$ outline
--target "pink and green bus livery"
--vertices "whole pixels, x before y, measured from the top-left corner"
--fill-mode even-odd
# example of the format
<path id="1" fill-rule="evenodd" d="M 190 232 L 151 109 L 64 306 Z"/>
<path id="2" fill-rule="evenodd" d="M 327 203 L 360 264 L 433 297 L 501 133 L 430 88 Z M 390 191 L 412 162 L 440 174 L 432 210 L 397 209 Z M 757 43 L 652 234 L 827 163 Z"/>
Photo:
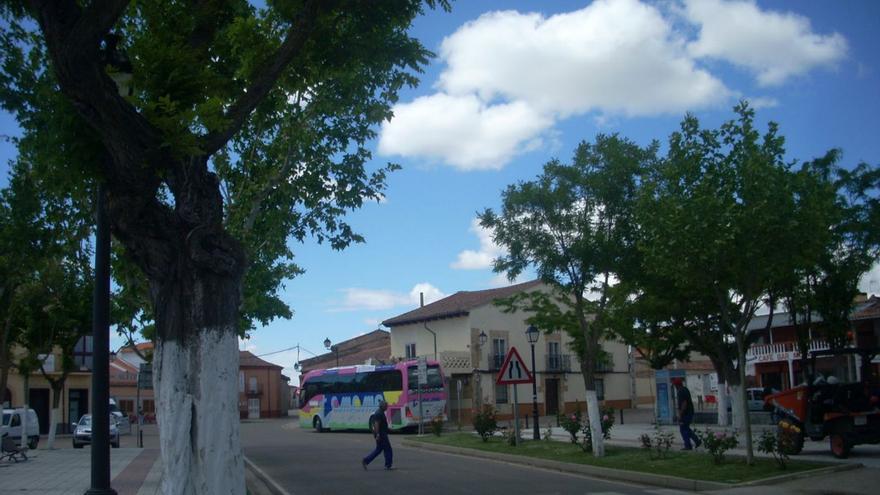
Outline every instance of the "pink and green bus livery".
<path id="1" fill-rule="evenodd" d="M 419 406 L 417 360 L 387 365 L 362 365 L 310 371 L 304 376 L 300 390 L 300 427 L 313 428 L 319 432 L 330 430 L 369 430 L 369 417 L 377 410 L 379 400 L 384 400 L 389 404 L 386 413 L 390 429 L 397 431 L 417 428 L 419 420 Z M 444 417 L 447 398 L 446 382 L 441 368 L 436 361 L 428 361 L 427 372 L 427 384 L 422 386 L 421 401 L 423 423 L 427 423 L 436 417 Z"/>

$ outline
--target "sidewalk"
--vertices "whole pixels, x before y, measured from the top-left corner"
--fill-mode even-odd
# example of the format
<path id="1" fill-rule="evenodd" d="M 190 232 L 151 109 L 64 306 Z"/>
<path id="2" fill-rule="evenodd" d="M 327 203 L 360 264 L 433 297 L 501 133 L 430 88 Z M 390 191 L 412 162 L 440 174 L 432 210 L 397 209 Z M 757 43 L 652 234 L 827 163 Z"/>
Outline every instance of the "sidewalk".
<path id="1" fill-rule="evenodd" d="M 28 452 L 29 461 L 16 463 L 0 462 L 0 494 L 26 493 L 30 494 L 51 495 L 73 494 L 82 495 L 91 487 L 91 456 L 89 449 L 57 449 L 55 450 L 32 450 Z M 161 464 L 158 460 L 159 451 L 155 449 L 120 448 L 111 450 L 111 485 L 119 495 L 156 495 L 160 492 Z"/>

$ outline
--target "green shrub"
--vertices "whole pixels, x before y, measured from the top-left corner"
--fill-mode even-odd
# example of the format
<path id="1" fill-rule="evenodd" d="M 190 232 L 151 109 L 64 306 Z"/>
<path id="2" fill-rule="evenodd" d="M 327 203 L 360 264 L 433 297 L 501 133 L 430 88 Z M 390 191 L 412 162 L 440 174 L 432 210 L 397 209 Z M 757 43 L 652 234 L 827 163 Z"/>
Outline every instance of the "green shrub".
<path id="1" fill-rule="evenodd" d="M 436 436 L 441 436 L 443 429 L 444 422 L 442 416 L 436 416 L 430 420 L 429 426 L 432 433 Z"/>
<path id="2" fill-rule="evenodd" d="M 646 434 L 641 435 L 640 438 L 642 448 L 648 451 L 649 458 L 654 459 L 660 459 L 665 458 L 671 448 L 675 436 L 673 432 L 669 431 L 665 431 L 661 429 L 660 425 L 655 423 L 653 436 Z"/>
<path id="3" fill-rule="evenodd" d="M 564 415 L 560 417 L 560 426 L 570 434 L 571 443 L 576 444 L 578 443 L 578 435 L 582 427 L 581 423 L 582 421 L 582 417 L 580 408 L 573 413 L 568 415 Z"/>
<path id="4" fill-rule="evenodd" d="M 696 432 L 706 450 L 713 456 L 713 460 L 715 464 L 722 464 L 725 452 L 730 449 L 734 448 L 738 445 L 738 441 L 735 435 L 724 432 L 714 432 L 707 428 L 703 433 Z"/>
<path id="5" fill-rule="evenodd" d="M 601 409 L 600 422 L 604 440 L 611 439 L 611 430 L 614 424 L 614 410 L 611 406 Z M 583 422 L 581 430 L 584 436 L 581 447 L 584 452 L 592 452 L 592 430 L 589 425 L 588 416 Z"/>
<path id="6" fill-rule="evenodd" d="M 778 435 L 770 430 L 764 430 L 756 442 L 758 451 L 772 456 L 776 462 L 779 469 L 786 469 L 789 459 L 788 453 L 792 450 L 792 435 Z"/>
<path id="7" fill-rule="evenodd" d="M 485 443 L 489 439 L 498 428 L 495 409 L 490 405 L 484 405 L 480 412 L 475 412 L 473 416 L 473 423 L 474 429 Z"/>

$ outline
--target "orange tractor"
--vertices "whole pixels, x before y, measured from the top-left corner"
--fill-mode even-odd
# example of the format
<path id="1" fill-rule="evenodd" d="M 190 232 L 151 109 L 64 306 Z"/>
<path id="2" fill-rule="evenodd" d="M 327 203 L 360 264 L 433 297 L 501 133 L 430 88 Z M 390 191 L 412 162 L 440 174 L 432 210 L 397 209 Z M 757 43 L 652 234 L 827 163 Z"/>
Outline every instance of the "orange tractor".
<path id="1" fill-rule="evenodd" d="M 808 373 L 810 380 L 807 384 L 767 396 L 764 403 L 772 410 L 777 423 L 780 441 L 788 454 L 797 454 L 802 450 L 805 438 L 817 441 L 829 437 L 831 453 L 837 458 L 846 458 L 854 445 L 880 443 L 880 385 L 875 375 L 872 360 L 878 355 L 878 349 L 844 349 L 833 351 L 814 351 L 810 353 Z M 849 357 L 860 356 L 860 380 L 845 381 L 832 374 L 824 375 L 816 370 L 817 358 L 832 357 L 839 360 L 841 356 L 847 356 L 847 367 L 839 374 L 847 375 L 846 370 L 852 371 L 854 361 Z"/>

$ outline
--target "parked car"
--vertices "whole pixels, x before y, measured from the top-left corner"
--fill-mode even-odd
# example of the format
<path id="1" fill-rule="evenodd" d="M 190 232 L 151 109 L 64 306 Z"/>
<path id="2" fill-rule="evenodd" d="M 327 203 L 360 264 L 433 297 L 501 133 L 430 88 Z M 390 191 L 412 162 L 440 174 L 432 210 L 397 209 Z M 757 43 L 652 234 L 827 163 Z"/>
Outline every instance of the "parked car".
<path id="1" fill-rule="evenodd" d="M 765 405 L 765 397 L 777 391 L 765 388 L 747 388 L 747 395 L 748 411 L 770 411 L 769 407 Z"/>
<path id="2" fill-rule="evenodd" d="M 92 414 L 87 414 L 82 416 L 79 422 L 73 424 L 74 433 L 72 443 L 74 448 L 80 448 L 91 443 L 92 423 Z M 109 426 L 110 442 L 113 448 L 118 448 L 120 446 L 119 431 L 115 417 L 111 414 L 109 418 Z"/>
<path id="3" fill-rule="evenodd" d="M 124 414 L 119 408 L 115 400 L 111 398 L 110 400 L 109 407 L 110 412 L 115 418 L 117 422 L 117 426 L 121 435 L 127 435 L 131 434 L 131 422 L 127 415 Z"/>
<path id="4" fill-rule="evenodd" d="M 23 408 L 15 409 L 3 409 L 2 414 L 2 420 L 3 430 L 7 433 L 8 437 L 19 442 L 22 435 L 22 420 L 24 412 Z M 27 444 L 29 449 L 36 449 L 39 441 L 39 421 L 36 412 L 32 409 L 27 409 L 27 435 L 28 440 Z"/>

